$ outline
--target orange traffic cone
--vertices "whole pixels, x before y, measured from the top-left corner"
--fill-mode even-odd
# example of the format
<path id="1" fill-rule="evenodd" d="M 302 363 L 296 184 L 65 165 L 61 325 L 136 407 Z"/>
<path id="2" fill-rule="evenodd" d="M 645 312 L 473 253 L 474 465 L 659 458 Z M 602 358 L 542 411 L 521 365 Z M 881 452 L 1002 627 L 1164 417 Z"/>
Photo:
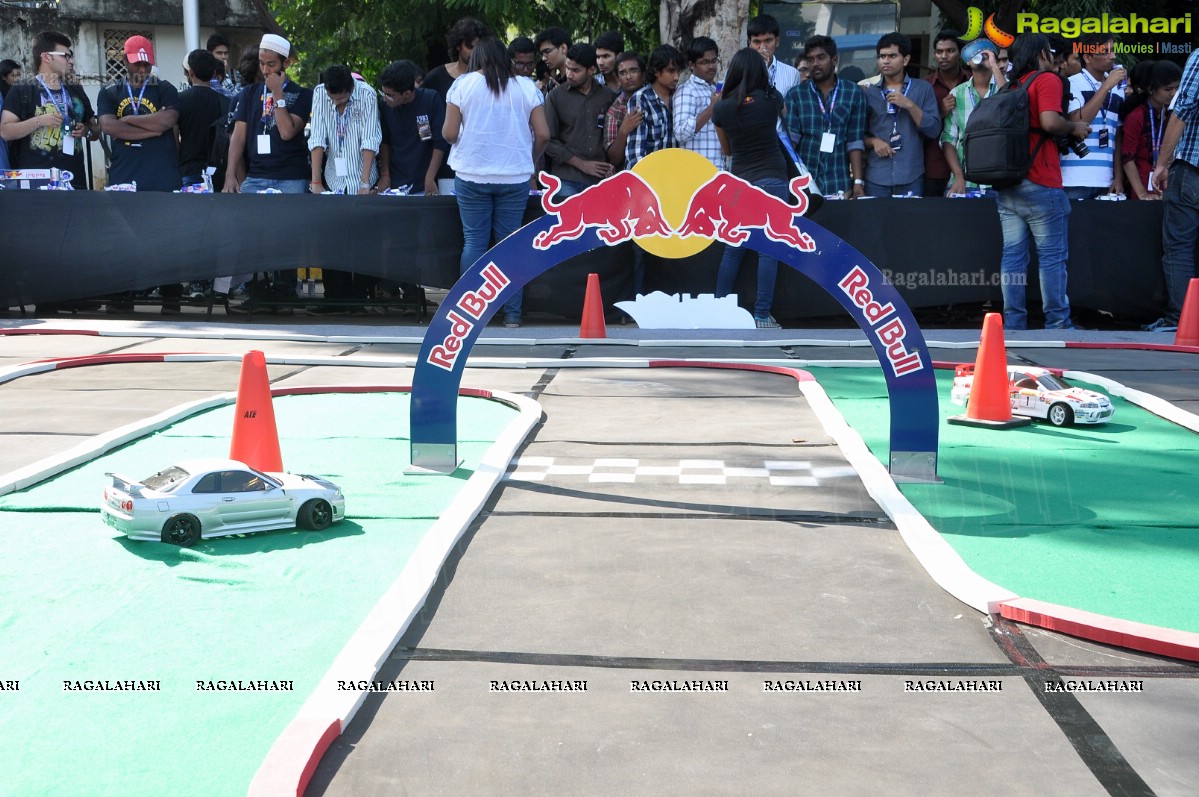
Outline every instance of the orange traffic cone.
<path id="1" fill-rule="evenodd" d="M 589 272 L 588 277 L 579 336 L 581 338 L 606 338 L 606 329 L 604 317 L 603 305 L 598 274 Z"/>
<path id="2" fill-rule="evenodd" d="M 1199 278 L 1192 278 L 1189 282 L 1174 342 L 1178 346 L 1199 346 Z"/>
<path id="3" fill-rule="evenodd" d="M 981 340 L 973 373 L 973 380 L 965 414 L 948 418 L 949 423 L 997 428 L 1008 428 L 1027 425 L 1032 421 L 1026 417 L 1012 417 L 1010 398 L 1010 381 L 1007 371 L 1002 315 L 989 312 L 984 318 Z"/>
<path id="4" fill-rule="evenodd" d="M 243 358 L 238 390 L 230 451 L 230 458 L 262 471 L 283 472 L 280 447 L 264 354 L 257 350 L 246 353 Z"/>

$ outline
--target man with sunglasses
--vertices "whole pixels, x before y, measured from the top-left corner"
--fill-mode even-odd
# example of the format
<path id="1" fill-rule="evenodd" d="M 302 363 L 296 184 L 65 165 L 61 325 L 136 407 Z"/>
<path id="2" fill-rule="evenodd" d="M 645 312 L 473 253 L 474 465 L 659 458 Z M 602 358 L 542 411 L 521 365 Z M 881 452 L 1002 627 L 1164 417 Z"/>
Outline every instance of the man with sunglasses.
<path id="1" fill-rule="evenodd" d="M 637 52 L 627 51 L 618 55 L 616 61 L 616 73 L 619 84 L 620 92 L 608 110 L 605 119 L 604 145 L 609 162 L 617 168 L 623 167 L 625 160 L 625 152 L 628 136 L 639 127 L 643 119 L 643 113 L 639 110 L 629 113 L 628 106 L 631 96 L 644 86 L 645 60 Z"/>
<path id="2" fill-rule="evenodd" d="M 98 138 L 99 127 L 90 101 L 80 85 L 73 78 L 74 61 L 71 40 L 60 32 L 49 31 L 38 34 L 33 43 L 32 56 L 38 69 L 35 80 L 16 84 L 9 90 L 0 119 L 0 136 L 8 144 L 10 164 L 13 169 L 58 169 L 71 171 L 71 187 L 81 191 L 89 188 L 85 167 L 84 152 L 88 137 Z"/>
<path id="3" fill-rule="evenodd" d="M 512 40 L 507 50 L 511 63 L 513 76 L 534 79 L 538 56 L 533 42 L 530 38 L 522 36 Z"/>
<path id="4" fill-rule="evenodd" d="M 694 151 L 708 159 L 718 170 L 724 168 L 725 161 L 715 126 L 711 121 L 713 110 L 720 94 L 715 84 L 720 63 L 718 47 L 715 41 L 708 37 L 701 36 L 693 39 L 688 46 L 686 54 L 690 73 L 688 79 L 679 85 L 672 102 L 672 110 L 676 144 L 682 148 Z"/>
<path id="5" fill-rule="evenodd" d="M 572 44 L 569 32 L 563 28 L 554 26 L 541 31 L 534 40 L 535 48 L 545 65 L 547 72 L 547 76 L 545 88 L 547 92 L 567 81 L 566 70 L 567 52 Z"/>
<path id="6" fill-rule="evenodd" d="M 436 91 L 416 85 L 418 70 L 414 62 L 403 60 L 390 63 L 380 75 L 380 120 L 382 131 L 382 142 L 379 155 L 380 173 L 377 188 L 383 190 L 408 186 L 410 195 L 438 195 L 437 174 L 450 148 L 442 135 L 445 113 L 445 100 Z"/>

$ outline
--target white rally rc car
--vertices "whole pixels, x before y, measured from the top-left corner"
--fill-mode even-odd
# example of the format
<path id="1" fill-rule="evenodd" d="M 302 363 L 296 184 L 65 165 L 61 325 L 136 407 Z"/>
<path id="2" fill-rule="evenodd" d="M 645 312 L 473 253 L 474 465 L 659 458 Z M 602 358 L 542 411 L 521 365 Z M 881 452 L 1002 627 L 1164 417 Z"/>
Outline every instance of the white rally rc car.
<path id="1" fill-rule="evenodd" d="M 263 473 L 231 458 L 180 462 L 138 482 L 110 472 L 111 484 L 105 488 L 101 510 L 105 523 L 135 540 L 156 541 L 188 547 L 203 539 L 253 532 L 299 527 L 310 530 L 322 530 L 345 518 L 345 500 L 339 486 L 318 477 L 283 473 Z"/>
<path id="2" fill-rule="evenodd" d="M 1012 414 L 1047 420 L 1053 425 L 1059 427 L 1074 424 L 1099 424 L 1108 422 L 1114 414 L 1114 408 L 1109 398 L 1103 394 L 1068 385 L 1064 380 L 1045 368 L 1022 366 L 1007 366 Z M 950 399 L 954 404 L 965 405 L 971 392 L 974 365 L 959 365 L 956 370 Z"/>

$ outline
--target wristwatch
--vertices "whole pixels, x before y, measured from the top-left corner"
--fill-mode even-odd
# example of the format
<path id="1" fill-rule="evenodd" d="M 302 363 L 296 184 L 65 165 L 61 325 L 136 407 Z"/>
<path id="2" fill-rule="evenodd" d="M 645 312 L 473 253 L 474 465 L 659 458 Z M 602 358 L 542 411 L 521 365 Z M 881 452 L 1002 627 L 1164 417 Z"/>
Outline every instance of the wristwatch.
<path id="1" fill-rule="evenodd" d="M 275 107 L 282 108 L 287 108 L 287 103 L 286 98 L 281 98 L 275 101 Z"/>

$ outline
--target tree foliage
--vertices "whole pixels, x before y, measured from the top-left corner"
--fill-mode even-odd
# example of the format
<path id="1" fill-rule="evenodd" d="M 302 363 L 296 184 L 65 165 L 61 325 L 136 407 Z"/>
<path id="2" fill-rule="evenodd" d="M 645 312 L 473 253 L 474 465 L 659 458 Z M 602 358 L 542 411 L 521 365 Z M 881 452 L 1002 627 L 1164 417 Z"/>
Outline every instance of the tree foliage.
<path id="1" fill-rule="evenodd" d="M 574 0 L 568 3 L 520 2 L 516 0 L 381 0 L 349 4 L 333 0 L 270 0 L 270 7 L 298 53 L 300 62 L 293 71 L 300 80 L 311 85 L 321 70 L 330 64 L 345 63 L 372 79 L 391 60 L 407 58 L 429 67 L 448 61 L 445 33 L 461 17 L 474 16 L 487 24 L 505 43 L 519 35 L 535 36 L 537 32 L 554 24 L 569 29 L 578 41 L 590 41 L 603 32 L 614 29 L 624 35 L 627 47 L 645 52 L 658 42 L 658 6 L 648 0 Z"/>

